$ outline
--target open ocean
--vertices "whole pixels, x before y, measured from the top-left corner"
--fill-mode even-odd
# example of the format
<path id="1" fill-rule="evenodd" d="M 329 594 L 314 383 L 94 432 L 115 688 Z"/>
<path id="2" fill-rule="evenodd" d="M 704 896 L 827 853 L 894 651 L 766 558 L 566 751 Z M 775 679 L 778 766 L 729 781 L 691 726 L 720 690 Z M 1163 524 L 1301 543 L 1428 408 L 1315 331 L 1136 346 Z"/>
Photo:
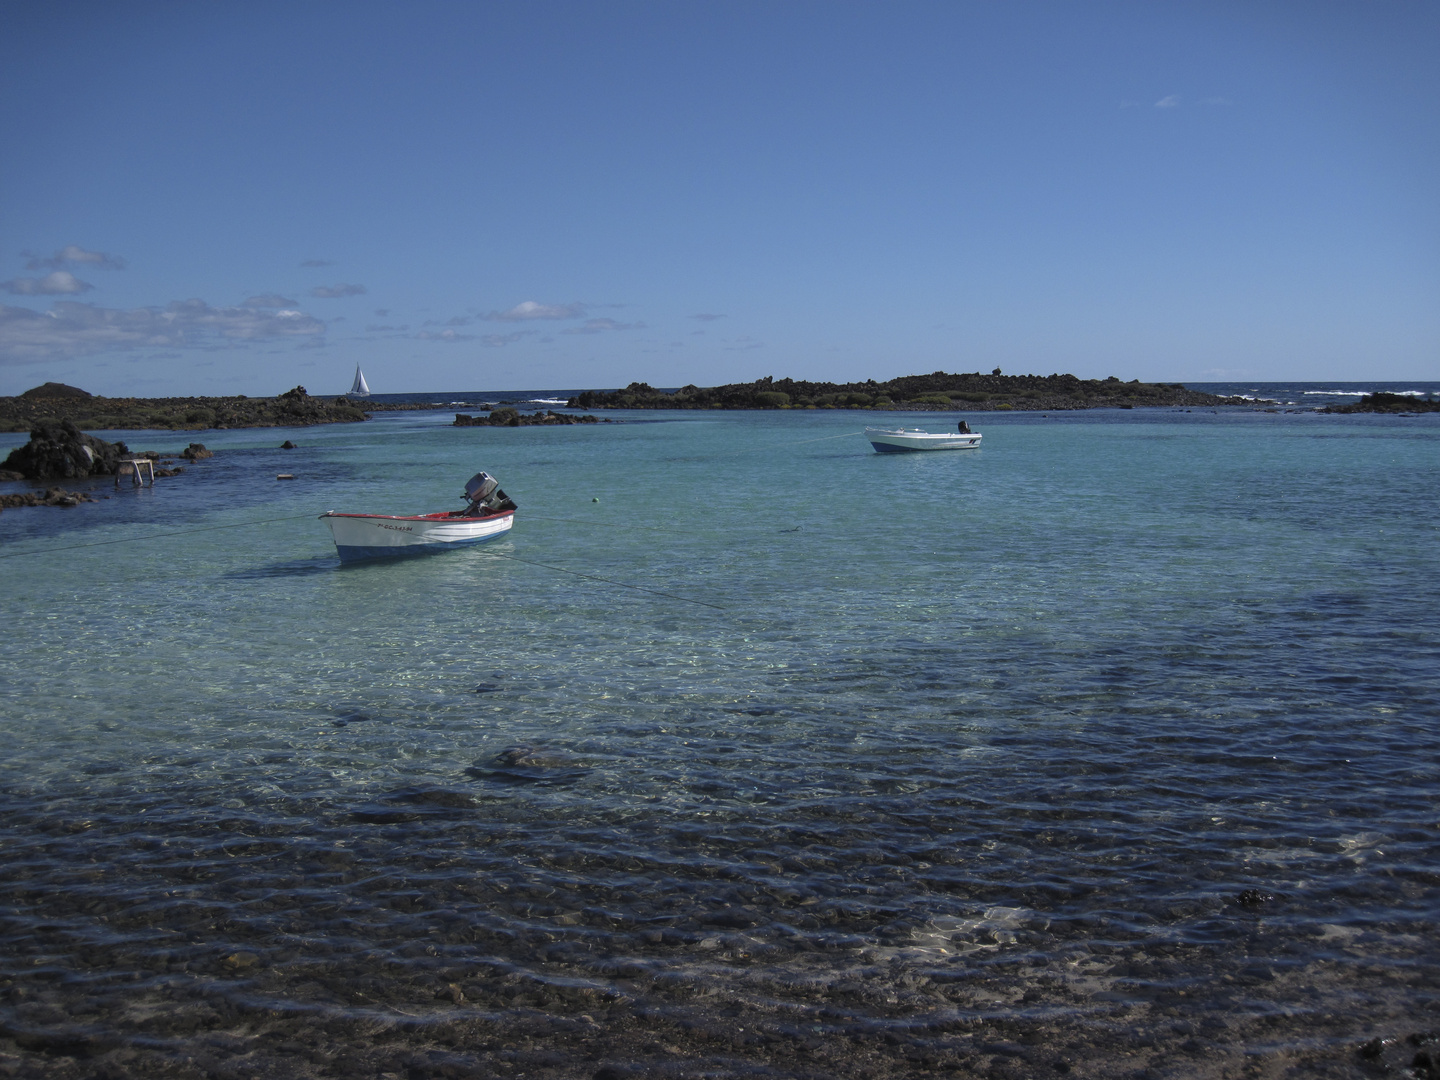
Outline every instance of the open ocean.
<path id="1" fill-rule="evenodd" d="M 174 452 L 198 440 L 217 454 L 143 490 L 94 484 L 101 503 L 0 514 L 0 613 L 7 631 L 0 695 L 0 1077 L 124 1077 L 707 1077 L 1368 1077 L 1440 1061 L 1440 416 L 1317 415 L 1310 408 L 1369 389 L 1440 390 L 1440 384 L 1229 385 L 1281 407 L 1048 413 L 600 412 L 614 424 L 454 429 L 450 410 L 380 413 L 370 423 L 298 429 L 119 433 L 131 448 Z M 513 533 L 496 544 L 417 559 L 339 567 L 323 511 L 410 513 L 459 507 L 463 481 L 483 468 L 520 504 Z M 981 451 L 877 456 L 858 432 L 884 421 L 941 430 L 963 416 L 985 437 Z"/>

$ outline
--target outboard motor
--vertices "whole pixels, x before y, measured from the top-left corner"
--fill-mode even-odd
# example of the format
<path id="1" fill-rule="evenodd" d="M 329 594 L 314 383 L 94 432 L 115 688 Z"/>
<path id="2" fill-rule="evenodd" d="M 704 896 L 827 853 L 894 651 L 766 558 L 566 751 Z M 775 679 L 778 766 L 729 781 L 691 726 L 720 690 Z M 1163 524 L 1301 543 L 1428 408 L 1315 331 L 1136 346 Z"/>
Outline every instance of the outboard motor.
<path id="1" fill-rule="evenodd" d="M 498 486 L 498 481 L 483 471 L 478 473 L 466 483 L 464 496 L 469 504 L 461 516 L 481 516 L 516 509 L 516 505 Z"/>

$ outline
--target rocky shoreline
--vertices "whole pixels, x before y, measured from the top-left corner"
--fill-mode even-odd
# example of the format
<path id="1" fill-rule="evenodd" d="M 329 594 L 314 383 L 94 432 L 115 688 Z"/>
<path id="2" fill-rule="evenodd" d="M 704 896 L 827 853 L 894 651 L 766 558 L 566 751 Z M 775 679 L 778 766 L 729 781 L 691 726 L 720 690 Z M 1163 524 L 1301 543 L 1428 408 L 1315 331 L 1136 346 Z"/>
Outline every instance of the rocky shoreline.
<path id="1" fill-rule="evenodd" d="M 69 420 L 59 422 L 41 421 L 31 432 L 30 442 L 11 451 L 0 467 L 0 482 L 80 480 L 114 476 L 117 487 L 126 476 L 131 484 L 138 484 L 141 458 L 152 463 L 145 473 L 150 482 L 182 474 L 185 469 L 156 451 L 131 452 L 124 442 L 111 443 L 84 432 Z M 24 507 L 71 507 L 98 500 L 88 492 L 53 486 L 48 489 L 0 494 L 0 509 Z M 213 456 L 213 452 L 200 443 L 191 444 L 174 456 L 193 463 Z"/>
<path id="2" fill-rule="evenodd" d="M 670 394 L 644 383 L 632 383 L 622 391 L 586 391 L 568 400 L 570 409 L 859 409 L 933 411 L 963 409 L 967 411 L 1059 411 L 1100 408 L 1254 406 L 1256 401 L 1192 391 L 1180 384 L 1148 384 L 1133 380 L 1127 383 L 1113 377 L 1103 380 L 1083 380 L 1068 374 L 1005 376 L 997 369 L 989 375 L 936 373 L 901 377 L 882 382 L 834 384 L 767 377 L 753 382 L 702 388 L 690 385 Z"/>
<path id="3" fill-rule="evenodd" d="M 1403 415 L 1436 412 L 1440 412 L 1440 401 L 1430 397 L 1420 398 L 1409 395 L 1400 395 L 1382 392 L 1365 395 L 1356 403 L 1340 406 L 1330 405 L 1316 411 L 1329 414 L 1383 413 Z"/>
<path id="4" fill-rule="evenodd" d="M 225 397 L 137 398 L 104 398 L 64 384 L 47 383 L 15 397 L 0 397 L 0 432 L 31 431 L 43 422 L 69 421 L 81 428 L 108 430 L 160 429 L 181 430 L 307 426 L 317 424 L 362 422 L 369 419 L 365 408 L 348 398 L 319 398 L 310 396 L 302 385 L 273 398 Z"/>

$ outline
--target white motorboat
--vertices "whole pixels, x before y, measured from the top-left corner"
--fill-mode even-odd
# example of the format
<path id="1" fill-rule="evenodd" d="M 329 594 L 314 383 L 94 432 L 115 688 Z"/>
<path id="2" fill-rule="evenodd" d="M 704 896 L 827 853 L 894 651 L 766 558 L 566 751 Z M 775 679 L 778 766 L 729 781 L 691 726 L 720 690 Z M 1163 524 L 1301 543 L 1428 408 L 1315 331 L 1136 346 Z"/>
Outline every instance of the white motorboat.
<path id="1" fill-rule="evenodd" d="M 886 453 L 937 450 L 968 449 L 979 447 L 982 436 L 969 430 L 968 424 L 962 421 L 958 432 L 934 433 L 918 429 L 901 429 L 865 428 L 865 436 L 877 452 Z"/>
<path id="2" fill-rule="evenodd" d="M 330 511 L 320 517 L 330 526 L 341 563 L 378 558 L 430 553 L 494 539 L 507 533 L 513 526 L 516 506 L 489 475 L 481 471 L 466 484 L 466 509 L 420 515 L 353 514 Z"/>

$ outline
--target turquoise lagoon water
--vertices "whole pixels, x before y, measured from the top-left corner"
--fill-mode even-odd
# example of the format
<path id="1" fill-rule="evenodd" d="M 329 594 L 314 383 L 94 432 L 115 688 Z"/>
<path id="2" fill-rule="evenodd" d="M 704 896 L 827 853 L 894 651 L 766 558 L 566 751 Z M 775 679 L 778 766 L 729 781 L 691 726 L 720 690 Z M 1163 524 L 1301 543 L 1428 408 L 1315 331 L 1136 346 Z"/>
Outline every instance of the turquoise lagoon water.
<path id="1" fill-rule="evenodd" d="M 1440 896 L 1439 419 L 1138 410 L 972 417 L 982 451 L 900 456 L 871 453 L 856 413 L 613 413 L 614 423 L 558 428 L 452 428 L 448 412 L 383 414 L 365 425 L 203 433 L 215 456 L 170 479 L 71 510 L 6 510 L 0 520 L 5 645 L 0 1060 L 22 1075 L 786 1075 L 1134 1075 L 1365 1074 L 1358 1044 L 1435 1026 Z M 464 480 L 483 467 L 520 503 L 515 530 L 496 545 L 340 569 L 321 512 L 411 512 L 457 507 Z M 178 451 L 186 436 L 130 432 L 130 447 Z"/>

